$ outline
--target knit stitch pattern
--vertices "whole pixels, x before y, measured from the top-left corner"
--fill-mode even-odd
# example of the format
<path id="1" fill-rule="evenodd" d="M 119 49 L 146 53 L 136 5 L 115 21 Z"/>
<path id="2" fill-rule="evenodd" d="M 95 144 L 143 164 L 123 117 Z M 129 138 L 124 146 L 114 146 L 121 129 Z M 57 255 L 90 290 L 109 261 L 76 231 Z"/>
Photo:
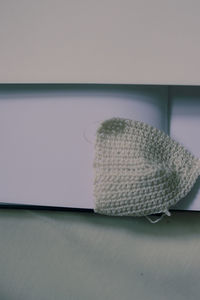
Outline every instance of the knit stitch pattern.
<path id="1" fill-rule="evenodd" d="M 133 120 L 118 118 L 113 118 L 103 122 L 97 131 L 96 136 L 94 167 L 95 171 L 94 188 L 95 207 L 94 211 L 101 214 L 115 216 L 145 216 L 157 213 L 167 213 L 169 208 L 174 205 L 182 198 L 186 196 L 191 189 L 200 174 L 200 160 L 192 155 L 188 150 L 162 131 L 143 122 Z"/>

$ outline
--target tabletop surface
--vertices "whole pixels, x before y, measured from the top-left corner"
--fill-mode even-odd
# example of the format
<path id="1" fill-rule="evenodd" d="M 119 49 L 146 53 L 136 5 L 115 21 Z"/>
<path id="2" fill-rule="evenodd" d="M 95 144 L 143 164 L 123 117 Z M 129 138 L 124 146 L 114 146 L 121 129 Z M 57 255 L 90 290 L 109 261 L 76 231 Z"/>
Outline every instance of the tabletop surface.
<path id="1" fill-rule="evenodd" d="M 159 299 L 194 300 L 199 299 L 200 259 L 200 217 L 199 212 L 173 212 L 171 217 L 164 217 L 158 224 L 151 224 L 146 218 L 122 217 L 108 217 L 95 214 L 91 212 L 65 211 L 55 211 L 0 209 L 0 269 L 0 298 L 4 300 L 11 299 L 46 299 L 50 300 L 59 299 L 79 300 L 100 299 L 116 300 L 143 299 L 155 300 Z"/>

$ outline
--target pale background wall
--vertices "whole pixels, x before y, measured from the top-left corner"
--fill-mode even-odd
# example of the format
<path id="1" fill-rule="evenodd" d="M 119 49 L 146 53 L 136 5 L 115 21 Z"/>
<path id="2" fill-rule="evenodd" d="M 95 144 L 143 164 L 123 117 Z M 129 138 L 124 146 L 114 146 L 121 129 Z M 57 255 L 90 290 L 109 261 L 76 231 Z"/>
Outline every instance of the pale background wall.
<path id="1" fill-rule="evenodd" d="M 200 85 L 200 37 L 199 33 L 200 23 L 200 2 L 196 0 L 149 0 L 97 0 L 40 0 L 35 1 L 29 0 L 1 0 L 0 5 L 0 83 L 6 83 L 10 82 L 15 83 L 25 82 L 34 83 L 59 83 L 116 83 L 177 84 Z"/>

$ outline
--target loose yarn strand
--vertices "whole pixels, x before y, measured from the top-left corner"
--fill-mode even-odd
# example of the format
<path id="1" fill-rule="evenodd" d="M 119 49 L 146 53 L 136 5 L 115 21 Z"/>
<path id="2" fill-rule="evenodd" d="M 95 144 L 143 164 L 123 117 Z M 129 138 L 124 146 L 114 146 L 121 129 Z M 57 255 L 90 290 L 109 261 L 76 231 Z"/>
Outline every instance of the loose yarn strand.
<path id="1" fill-rule="evenodd" d="M 155 224 L 161 221 L 164 217 L 165 216 L 171 216 L 171 213 L 167 210 L 165 211 L 164 211 L 162 215 L 156 219 L 154 220 L 150 217 L 149 216 L 145 216 L 145 217 L 151 224 Z"/>

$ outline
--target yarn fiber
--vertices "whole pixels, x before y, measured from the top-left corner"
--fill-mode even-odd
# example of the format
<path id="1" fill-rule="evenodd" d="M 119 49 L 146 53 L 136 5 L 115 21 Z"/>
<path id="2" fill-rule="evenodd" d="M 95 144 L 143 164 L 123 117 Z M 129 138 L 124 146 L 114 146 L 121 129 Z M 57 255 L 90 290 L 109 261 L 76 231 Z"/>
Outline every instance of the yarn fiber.
<path id="1" fill-rule="evenodd" d="M 161 130 L 140 121 L 118 118 L 113 118 L 103 122 L 98 129 L 96 133 L 94 168 L 95 172 L 94 189 L 95 206 L 94 211 L 101 214 L 115 216 L 145 216 L 157 213 L 164 213 L 168 214 L 169 207 L 173 206 L 182 198 L 188 194 L 200 174 L 200 160 L 192 155 L 187 149 Z"/>

